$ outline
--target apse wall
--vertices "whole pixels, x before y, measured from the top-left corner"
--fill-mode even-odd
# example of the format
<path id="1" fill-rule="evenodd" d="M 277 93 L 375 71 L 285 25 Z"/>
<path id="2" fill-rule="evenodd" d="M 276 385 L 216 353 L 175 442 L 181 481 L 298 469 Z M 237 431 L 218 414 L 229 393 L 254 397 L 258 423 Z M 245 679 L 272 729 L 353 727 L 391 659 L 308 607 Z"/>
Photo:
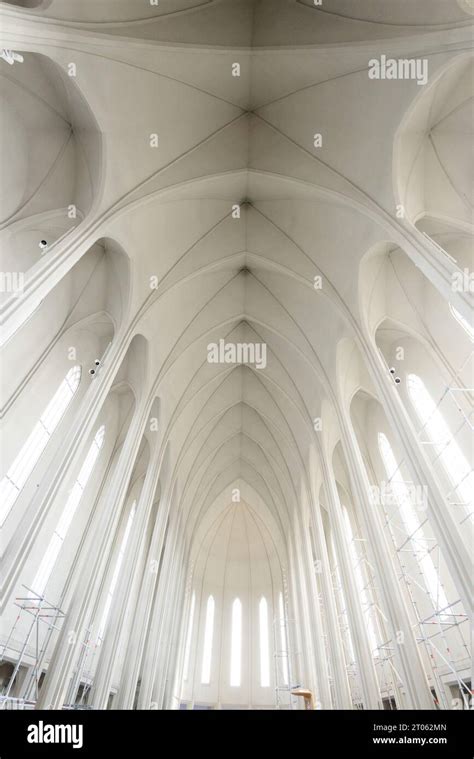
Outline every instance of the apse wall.
<path id="1" fill-rule="evenodd" d="M 228 506 L 215 515 L 207 533 L 202 536 L 193 565 L 187 601 L 187 618 L 183 627 L 184 639 L 187 643 L 188 657 L 184 663 L 181 702 L 212 706 L 217 704 L 218 708 L 244 708 L 273 707 L 275 700 L 275 651 L 275 642 L 279 629 L 278 622 L 280 595 L 284 593 L 282 568 L 279 557 L 265 522 L 248 504 L 243 501 Z M 208 619 L 209 598 L 213 599 L 212 645 L 209 644 L 210 629 Z M 193 607 L 193 617 L 190 631 L 191 603 Z M 235 604 L 239 604 L 239 610 L 234 611 Z"/>

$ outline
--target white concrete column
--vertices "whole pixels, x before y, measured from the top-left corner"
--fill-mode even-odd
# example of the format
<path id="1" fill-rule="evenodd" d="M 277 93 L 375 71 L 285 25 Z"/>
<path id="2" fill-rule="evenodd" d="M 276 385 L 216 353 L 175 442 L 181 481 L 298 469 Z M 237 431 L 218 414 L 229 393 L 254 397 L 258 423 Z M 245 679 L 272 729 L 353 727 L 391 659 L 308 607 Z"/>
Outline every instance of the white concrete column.
<path id="1" fill-rule="evenodd" d="M 172 691 L 179 641 L 179 622 L 182 611 L 184 590 L 184 566 L 182 550 L 177 550 L 171 576 L 170 597 L 175 598 L 175 603 L 168 610 L 169 621 L 164 623 L 164 633 L 161 639 L 162 654 L 152 696 L 153 701 L 157 703 L 160 709 L 168 709 L 171 701 Z"/>
<path id="2" fill-rule="evenodd" d="M 298 653 L 298 676 L 291 685 L 297 684 L 309 688 L 313 693 L 317 693 L 317 681 L 315 669 L 315 660 L 312 649 L 312 641 L 309 630 L 308 614 L 305 602 L 306 597 L 299 550 L 294 534 L 292 538 L 294 545 L 291 552 L 291 578 L 293 601 L 293 607 L 297 613 L 295 617 L 294 631 L 298 639 L 298 645 L 294 647 Z"/>
<path id="3" fill-rule="evenodd" d="M 184 605 L 182 602 L 176 604 L 175 608 L 170 648 L 170 653 L 166 670 L 165 685 L 165 689 L 163 699 L 163 709 L 172 709 L 179 708 L 179 694 L 177 695 L 175 691 L 175 677 L 179 662 L 181 651 L 179 634 L 184 612 Z M 184 594 L 184 567 L 182 567 L 180 580 L 178 586 L 177 598 L 183 598 Z"/>
<path id="4" fill-rule="evenodd" d="M 163 549 L 163 560 L 155 598 L 147 643 L 143 655 L 142 678 L 137 708 L 145 710 L 161 708 L 160 703 L 160 687 L 156 682 L 162 671 L 162 666 L 166 645 L 166 638 L 171 623 L 170 614 L 173 608 L 175 601 L 172 594 L 173 586 L 173 570 L 176 547 L 177 526 L 179 522 L 177 514 L 172 514 L 170 525 Z"/>
<path id="5" fill-rule="evenodd" d="M 387 624 L 392 640 L 397 669 L 404 682 L 406 693 L 407 707 L 413 709 L 434 709 L 434 704 L 418 646 L 413 633 L 411 622 L 391 555 L 390 547 L 387 541 L 381 512 L 374 505 L 370 497 L 370 485 L 356 435 L 348 411 L 343 409 L 341 413 L 341 440 L 351 482 L 353 499 L 363 520 L 364 531 L 368 541 L 368 548 L 372 557 L 387 617 Z"/>
<path id="6" fill-rule="evenodd" d="M 94 534 L 84 548 L 76 565 L 69 589 L 71 600 L 64 619 L 45 679 L 40 691 L 37 708 L 62 709 L 68 685 L 80 648 L 82 634 L 91 612 L 95 582 L 100 573 L 100 566 L 107 553 L 107 545 L 115 533 L 148 416 L 148 404 L 141 402 L 135 409 L 131 423 L 121 450 L 107 496 L 103 505 Z M 71 630 L 75 634 L 71 642 Z"/>
<path id="7" fill-rule="evenodd" d="M 288 628 L 289 666 L 290 686 L 301 685 L 305 684 L 314 690 L 313 682 L 314 678 L 309 665 L 309 654 L 310 648 L 306 643 L 307 636 L 305 628 L 303 612 L 301 608 L 301 595 L 299 591 L 300 586 L 298 569 L 295 558 L 295 550 L 291 534 L 288 541 L 288 557 L 289 561 L 288 578 L 288 616 L 287 620 Z"/>
<path id="8" fill-rule="evenodd" d="M 366 709 L 382 709 L 382 701 L 373 659 L 368 640 L 367 629 L 354 576 L 354 570 L 351 563 L 345 533 L 342 508 L 339 498 L 333 466 L 326 453 L 323 449 L 321 455 L 321 463 L 328 500 L 328 505 L 334 541 L 339 560 L 339 566 L 342 580 L 345 590 L 348 617 L 353 635 L 353 642 L 365 705 Z"/>
<path id="9" fill-rule="evenodd" d="M 170 499 L 168 493 L 163 493 L 159 503 L 157 518 L 153 533 L 137 604 L 134 615 L 134 623 L 128 645 L 122 674 L 116 697 L 114 700 L 113 709 L 132 709 L 144 654 L 145 647 L 149 632 L 151 618 L 153 613 L 155 592 L 158 580 L 160 559 L 163 551 L 163 545 L 170 506 Z"/>
<path id="10" fill-rule="evenodd" d="M 185 562 L 183 562 L 183 601 L 180 605 L 179 622 L 176 629 L 177 651 L 173 676 L 172 695 L 172 709 L 178 708 L 181 701 L 181 697 L 183 677 L 183 671 L 185 655 L 185 650 L 192 594 L 192 582 L 186 580 L 187 571 Z"/>
<path id="11" fill-rule="evenodd" d="M 347 666 L 347 674 L 352 704 L 363 702 L 363 698 L 361 687 L 360 674 L 358 670 L 356 659 L 355 648 L 353 642 L 354 635 L 348 613 L 348 608 L 346 599 L 347 591 L 342 580 L 340 568 L 340 563 L 332 534 L 333 530 L 328 515 L 328 522 L 329 532 L 324 535 L 324 539 L 330 567 L 332 584 L 336 607 L 338 628 L 343 648 L 343 659 Z M 353 679 L 352 684 L 349 672 L 349 665 L 353 665 L 351 670 L 353 675 Z"/>
<path id="12" fill-rule="evenodd" d="M 318 692 L 315 696 L 315 701 L 319 701 L 322 709 L 332 709 L 332 703 L 326 649 L 324 643 L 324 631 L 319 601 L 319 594 L 316 580 L 308 531 L 300 524 L 303 570 L 306 576 L 307 600 L 310 622 L 310 627 L 318 684 Z"/>
<path id="13" fill-rule="evenodd" d="M 137 573 L 142 567 L 141 559 L 146 546 L 147 530 L 154 501 L 161 461 L 159 444 L 154 446 L 139 499 L 130 538 L 117 585 L 116 594 L 100 651 L 89 702 L 97 709 L 106 709 L 111 686 L 116 654 L 121 648 L 133 615 L 132 605 L 135 600 L 133 589 L 137 582 Z"/>
<path id="14" fill-rule="evenodd" d="M 314 500 L 311 509 L 311 516 L 316 554 L 316 560 L 320 562 L 320 578 L 322 595 L 326 614 L 327 630 L 329 638 L 329 645 L 334 681 L 335 705 L 336 709 L 352 709 L 353 705 L 346 667 L 341 633 L 331 577 L 331 570 L 324 533 L 322 518 L 319 501 Z"/>

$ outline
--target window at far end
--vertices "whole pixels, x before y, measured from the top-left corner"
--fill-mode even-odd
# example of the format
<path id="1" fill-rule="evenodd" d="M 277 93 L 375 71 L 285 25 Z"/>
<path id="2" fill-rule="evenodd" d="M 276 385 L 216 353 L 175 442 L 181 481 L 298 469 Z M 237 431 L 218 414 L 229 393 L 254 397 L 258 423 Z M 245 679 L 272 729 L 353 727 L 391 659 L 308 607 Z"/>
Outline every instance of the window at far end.
<path id="1" fill-rule="evenodd" d="M 206 609 L 206 615 L 204 636 L 203 657 L 202 661 L 201 680 L 201 684 L 210 684 L 211 668 L 212 651 L 215 603 L 212 595 L 208 597 Z"/>
<path id="2" fill-rule="evenodd" d="M 193 627 L 194 616 L 195 602 L 195 592 L 193 591 L 190 605 L 188 625 L 185 648 L 184 664 L 183 669 L 183 678 L 185 681 L 188 679 L 189 669 L 189 662 L 190 658 L 191 646 Z"/>
<path id="3" fill-rule="evenodd" d="M 231 646 L 230 686 L 239 687 L 241 684 L 241 656 L 242 634 L 242 604 L 237 597 L 232 604 L 232 623 Z"/>
<path id="4" fill-rule="evenodd" d="M 262 597 L 259 604 L 260 651 L 260 683 L 261 687 L 270 687 L 269 651 L 269 636 L 268 613 L 268 605 L 265 597 Z"/>
<path id="5" fill-rule="evenodd" d="M 279 622 L 278 622 L 280 630 L 280 655 L 282 666 L 282 673 L 284 686 L 289 684 L 289 677 L 287 633 L 287 623 L 282 592 L 280 592 L 278 605 L 279 611 Z"/>

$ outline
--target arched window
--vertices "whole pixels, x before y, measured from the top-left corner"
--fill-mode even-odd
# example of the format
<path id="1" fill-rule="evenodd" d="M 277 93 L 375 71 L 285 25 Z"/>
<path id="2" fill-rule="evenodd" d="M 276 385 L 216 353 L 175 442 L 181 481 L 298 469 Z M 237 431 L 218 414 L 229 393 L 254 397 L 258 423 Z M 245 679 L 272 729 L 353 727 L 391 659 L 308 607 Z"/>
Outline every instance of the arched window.
<path id="1" fill-rule="evenodd" d="M 103 443 L 105 434 L 105 428 L 103 424 L 98 430 L 90 447 L 88 453 L 69 495 L 54 533 L 50 541 L 32 584 L 32 588 L 36 593 L 43 594 L 45 588 L 50 576 L 69 528 L 97 459 Z"/>
<path id="2" fill-rule="evenodd" d="M 287 631 L 287 622 L 284 609 L 283 594 L 281 591 L 279 597 L 279 619 L 281 656 L 283 681 L 284 685 L 289 685 L 289 669 L 288 654 Z"/>
<path id="3" fill-rule="evenodd" d="M 411 498 L 410 493 L 401 473 L 392 448 L 385 434 L 378 433 L 378 443 L 381 456 L 392 492 L 398 506 L 400 515 L 408 535 L 411 539 L 412 547 L 424 578 L 426 588 L 433 604 L 436 609 L 446 609 L 448 602 L 440 582 L 438 574 L 429 552 L 429 546 L 425 538 Z"/>
<path id="4" fill-rule="evenodd" d="M 4 477 L 0 482 L 0 526 L 2 526 L 9 514 L 18 496 L 36 465 L 50 438 L 61 420 L 80 384 L 81 372 L 80 366 L 74 366 L 69 371 L 52 398 Z"/>
<path id="5" fill-rule="evenodd" d="M 455 308 L 450 304 L 450 310 L 452 314 L 457 321 L 465 331 L 469 337 L 472 342 L 474 342 L 474 328 L 472 324 Z"/>
<path id="6" fill-rule="evenodd" d="M 239 687 L 241 683 L 241 656 L 242 634 L 242 604 L 237 597 L 233 602 L 232 609 L 231 654 L 230 673 L 230 686 Z"/>
<path id="7" fill-rule="evenodd" d="M 132 505 L 125 530 L 122 539 L 119 552 L 115 566 L 111 582 L 104 607 L 101 621 L 98 632 L 98 644 L 102 643 L 107 622 L 110 612 L 112 602 L 118 580 L 124 557 L 134 519 L 136 508 L 136 501 L 134 501 Z"/>
<path id="8" fill-rule="evenodd" d="M 438 456 L 454 489 L 465 504 L 471 503 L 474 490 L 474 477 L 473 472 L 467 460 L 452 434 L 437 406 L 422 381 L 417 375 L 409 374 L 407 378 L 407 387 L 409 396 L 422 425 Z"/>
<path id="9" fill-rule="evenodd" d="M 183 679 L 188 680 L 190 654 L 192 637 L 195 605 L 195 592 L 193 592 L 190 605 L 189 618 L 187 634 L 185 647 L 185 651 L 183 671 Z"/>
<path id="10" fill-rule="evenodd" d="M 201 678 L 201 684 L 210 684 L 211 667 L 214 624 L 214 616 L 215 604 L 213 596 L 211 594 L 208 598 L 206 609 L 206 614 L 204 638 L 203 654 Z"/>
<path id="11" fill-rule="evenodd" d="M 265 597 L 262 597 L 259 604 L 259 621 L 260 643 L 260 681 L 261 687 L 270 687 L 269 655 L 269 637 L 268 614 L 268 606 Z"/>

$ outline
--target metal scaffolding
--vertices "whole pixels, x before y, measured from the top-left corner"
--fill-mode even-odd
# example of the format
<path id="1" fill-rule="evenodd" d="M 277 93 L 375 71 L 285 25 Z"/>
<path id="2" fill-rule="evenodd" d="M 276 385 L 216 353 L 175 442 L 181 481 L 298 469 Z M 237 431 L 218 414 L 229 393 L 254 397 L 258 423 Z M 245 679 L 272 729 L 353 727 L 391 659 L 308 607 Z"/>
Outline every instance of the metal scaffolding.
<path id="1" fill-rule="evenodd" d="M 364 583 L 359 589 L 362 603 L 362 609 L 368 629 L 373 631 L 368 637 L 372 646 L 371 651 L 378 680 L 381 697 L 392 708 L 394 701 L 400 704 L 400 689 L 404 684 L 395 664 L 394 643 L 387 633 L 386 619 L 379 596 L 379 589 L 376 581 L 374 569 L 367 556 L 365 548 L 366 540 L 357 532 L 353 534 L 351 542 L 354 548 L 354 553 L 357 557 L 357 561 L 353 568 L 355 572 L 359 571 Z M 359 700 L 362 702 L 362 695 Z"/>
<path id="2" fill-rule="evenodd" d="M 26 633 L 22 633 L 23 640 L 8 683 L 0 697 L 0 708 L 12 708 L 13 703 L 20 703 L 34 706 L 38 698 L 41 678 L 46 670 L 46 657 L 53 634 L 61 629 L 61 622 L 66 616 L 59 606 L 54 604 L 32 589 L 24 585 L 26 595 L 17 597 L 14 602 L 19 610 L 2 650 L 0 657 L 0 661 L 9 661 L 5 657 L 10 645 L 15 639 L 15 634 L 19 629 L 25 614 L 32 618 Z M 97 646 L 91 642 L 90 631 L 87 631 L 86 639 L 81 643 L 81 650 L 74 674 L 69 685 L 64 708 L 84 708 L 86 697 L 92 682 L 90 673 Z M 15 690 L 19 691 L 16 695 L 11 696 L 20 669 L 26 659 L 28 669 L 23 683 Z M 75 703 L 81 684 L 83 685 L 79 704 Z M 90 654 L 89 672 L 84 671 Z"/>
<path id="3" fill-rule="evenodd" d="M 415 620 L 413 627 L 416 639 L 425 652 L 425 660 L 429 661 L 432 677 L 432 685 L 436 693 L 437 704 L 442 708 L 450 709 L 440 671 L 443 667 L 445 676 L 449 671 L 457 684 L 467 708 L 470 696 L 470 686 L 461 675 L 459 666 L 463 659 L 454 660 L 452 648 L 456 642 L 458 649 L 465 653 L 466 660 L 470 657 L 469 642 L 469 618 L 462 608 L 459 598 L 449 601 L 448 605 L 440 606 L 439 598 L 432 599 L 426 587 L 424 576 L 419 562 L 420 556 L 420 546 L 427 544 L 426 553 L 430 555 L 439 577 L 442 586 L 442 567 L 440 559 L 440 549 L 434 538 L 423 536 L 414 549 L 413 542 L 417 540 L 417 535 L 425 529 L 427 520 L 421 521 L 416 531 L 407 537 L 402 525 L 397 523 L 397 513 L 389 514 L 385 509 L 385 524 L 390 533 L 398 565 L 398 576 L 409 596 Z M 431 600 L 432 611 L 427 614 L 421 614 L 417 597 L 417 589 L 425 594 L 426 599 Z M 401 540 L 398 535 L 405 533 Z"/>
<path id="4" fill-rule="evenodd" d="M 35 702 L 38 698 L 39 688 L 39 683 L 44 667 L 47 649 L 54 631 L 61 629 L 59 624 L 64 618 L 66 614 L 57 606 L 48 601 L 45 597 L 28 587 L 23 585 L 28 595 L 15 598 L 15 604 L 19 610 L 3 648 L 0 659 L 5 661 L 5 654 L 25 614 L 32 617 L 31 622 L 21 647 L 9 681 L 1 697 L 2 708 L 8 708 L 8 702 L 14 699 L 10 695 L 20 668 L 26 656 L 32 656 L 34 660 L 33 666 L 30 665 L 30 671 L 22 690 L 21 700 L 26 702 L 31 701 Z M 28 652 L 27 648 L 34 633 L 33 653 Z M 42 623 L 45 627 L 43 637 L 40 633 Z"/>

